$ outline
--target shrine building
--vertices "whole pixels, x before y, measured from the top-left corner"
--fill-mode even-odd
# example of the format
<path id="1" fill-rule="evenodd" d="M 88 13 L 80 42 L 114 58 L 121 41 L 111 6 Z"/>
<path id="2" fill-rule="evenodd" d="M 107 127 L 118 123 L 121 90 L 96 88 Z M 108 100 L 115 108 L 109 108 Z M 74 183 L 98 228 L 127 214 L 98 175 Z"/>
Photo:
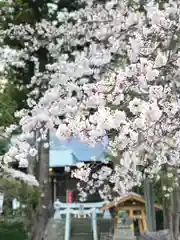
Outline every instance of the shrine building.
<path id="1" fill-rule="evenodd" d="M 97 144 L 93 147 L 91 147 L 87 144 L 83 143 L 76 138 L 72 138 L 71 140 L 67 141 L 60 141 L 55 135 L 51 135 L 50 138 L 50 168 L 49 168 L 51 180 L 52 192 L 52 204 L 57 198 L 62 202 L 71 203 L 75 202 L 79 202 L 79 196 L 77 191 L 77 187 L 78 179 L 72 178 L 71 175 L 71 170 L 75 169 L 78 163 L 84 162 L 86 164 L 90 164 L 101 163 L 103 164 L 107 143 L 107 139 L 104 140 L 104 142 Z M 87 202 L 98 202 L 102 200 L 97 192 L 94 194 L 87 197 Z M 68 167 L 70 171 L 66 171 L 67 167 Z M 96 162 L 93 160 L 96 159 Z"/>
<path id="2" fill-rule="evenodd" d="M 116 199 L 115 201 L 107 203 L 106 205 L 101 208 L 101 211 L 105 211 L 108 210 L 112 213 L 114 220 L 114 227 L 115 231 L 118 231 L 118 225 L 122 226 L 122 224 L 126 224 L 131 225 L 131 229 L 134 235 L 138 235 L 138 233 L 148 232 L 146 214 L 145 210 L 145 206 L 146 202 L 142 196 L 133 192 L 129 192 L 129 193 L 123 195 Z M 160 205 L 154 204 L 155 211 L 162 211 L 162 206 Z"/>

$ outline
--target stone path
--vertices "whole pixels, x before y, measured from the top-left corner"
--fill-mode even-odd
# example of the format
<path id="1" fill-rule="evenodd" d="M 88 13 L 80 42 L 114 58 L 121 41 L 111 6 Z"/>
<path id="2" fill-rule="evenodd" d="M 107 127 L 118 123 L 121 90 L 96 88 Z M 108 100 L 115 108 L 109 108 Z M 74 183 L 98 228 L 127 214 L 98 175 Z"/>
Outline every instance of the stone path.
<path id="1" fill-rule="evenodd" d="M 113 240 L 135 240 L 136 238 L 131 230 L 131 229 L 130 225 L 119 225 L 117 230 L 116 231 L 114 235 Z"/>
<path id="2" fill-rule="evenodd" d="M 65 220 L 63 219 L 58 220 L 56 219 L 57 220 L 51 219 L 50 218 L 44 235 L 44 240 L 64 240 L 65 228 Z"/>
<path id="3" fill-rule="evenodd" d="M 83 218 L 79 219 L 75 218 L 77 219 L 72 219 L 71 224 L 71 236 L 70 240 L 93 240 L 93 234 L 91 224 L 91 220 L 87 218 L 85 219 Z M 65 228 L 65 219 L 56 220 L 52 219 L 50 219 L 47 226 L 44 237 L 44 240 L 64 240 Z M 98 219 L 97 222 L 99 236 L 98 240 L 113 240 L 113 235 L 112 231 L 113 223 L 111 220 L 103 219 Z"/>
<path id="4" fill-rule="evenodd" d="M 82 218 L 78 219 L 73 218 L 71 222 L 71 240 L 93 240 L 93 234 L 92 232 L 90 219 L 87 218 L 85 219 Z"/>

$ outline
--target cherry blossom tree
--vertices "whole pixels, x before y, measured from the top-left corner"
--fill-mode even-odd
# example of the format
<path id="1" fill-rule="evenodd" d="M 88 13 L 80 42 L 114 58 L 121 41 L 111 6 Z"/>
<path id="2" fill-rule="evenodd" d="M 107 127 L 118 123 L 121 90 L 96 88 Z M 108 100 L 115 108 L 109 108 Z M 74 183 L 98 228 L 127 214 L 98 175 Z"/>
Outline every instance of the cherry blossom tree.
<path id="1" fill-rule="evenodd" d="M 178 164 L 179 155 L 178 151 L 179 137 L 178 115 L 179 107 L 178 83 L 179 77 L 178 67 L 179 61 L 178 11 L 176 0 L 161 5 L 152 1 L 148 2 L 142 6 L 135 2 L 131 3 L 125 2 L 110 1 L 103 3 L 88 1 L 86 7 L 70 13 L 65 9 L 58 11 L 58 4 L 48 4 L 49 14 L 49 21 L 43 19 L 35 24 L 34 28 L 28 24 L 12 25 L 3 35 L 20 40 L 24 46 L 24 50 L 16 51 L 15 55 L 19 60 L 19 64 L 23 64 L 23 60 L 30 56 L 36 64 L 36 70 L 29 87 L 35 86 L 28 99 L 30 110 L 18 113 L 21 118 L 20 124 L 23 131 L 22 140 L 35 129 L 41 129 L 41 137 L 45 138 L 48 129 L 55 129 L 59 138 L 77 135 L 83 140 L 93 144 L 105 135 L 110 137 L 109 147 L 114 156 L 118 155 L 120 164 L 123 168 L 123 175 L 131 172 L 136 174 L 137 165 L 148 165 L 151 173 L 156 173 L 165 162 L 171 165 Z M 49 61 L 42 73 L 39 69 L 38 58 L 29 53 L 36 55 L 34 49 L 41 49 L 47 49 Z M 19 158 L 20 164 L 27 161 L 26 156 L 29 152 L 35 155 L 36 149 L 28 149 L 28 143 L 26 148 L 20 146 L 16 151 L 23 152 L 25 157 Z"/>
<path id="2" fill-rule="evenodd" d="M 34 62 L 35 70 L 31 82 L 27 87 L 32 89 L 27 101 L 29 108 L 19 112 L 15 115 L 21 118 L 20 123 L 22 133 L 15 146 L 11 148 L 5 158 L 7 163 L 14 159 L 19 161 L 20 166 L 28 166 L 28 156 L 37 154 L 36 144 L 32 147 L 26 139 L 32 137 L 34 131 L 38 131 L 39 135 L 35 142 L 44 142 L 44 147 L 48 148 L 47 137 L 49 131 L 56 131 L 56 135 L 60 138 L 68 138 L 73 135 L 78 136 L 81 140 L 93 145 L 107 135 L 109 139 L 109 151 L 117 161 L 114 170 L 104 167 L 92 176 L 98 188 L 105 178 L 114 185 L 113 190 L 121 194 L 141 182 L 143 177 L 139 165 L 150 178 L 158 174 L 164 165 L 179 167 L 180 130 L 179 125 L 179 90 L 180 76 L 179 65 L 180 61 L 179 44 L 180 33 L 179 16 L 179 1 L 175 0 L 163 1 L 126 1 L 94 1 L 79 1 L 78 7 L 72 11 L 66 8 L 60 10 L 58 1 L 46 3 L 47 11 L 47 18 L 42 18 L 32 25 L 26 23 L 18 25 L 9 24 L 9 28 L 1 33 L 2 37 L 6 37 L 20 41 L 23 47 L 13 54 L 13 61 L 10 53 L 6 60 L 7 64 L 23 64 L 25 60 L 30 59 Z M 81 167 L 74 172 L 74 176 L 88 183 L 90 171 L 88 166 Z M 38 51 L 43 52 L 46 60 L 43 64 L 43 69 L 38 57 Z M 105 185 L 101 196 L 109 196 L 108 185 Z M 94 183 L 90 181 L 89 186 L 94 187 Z"/>

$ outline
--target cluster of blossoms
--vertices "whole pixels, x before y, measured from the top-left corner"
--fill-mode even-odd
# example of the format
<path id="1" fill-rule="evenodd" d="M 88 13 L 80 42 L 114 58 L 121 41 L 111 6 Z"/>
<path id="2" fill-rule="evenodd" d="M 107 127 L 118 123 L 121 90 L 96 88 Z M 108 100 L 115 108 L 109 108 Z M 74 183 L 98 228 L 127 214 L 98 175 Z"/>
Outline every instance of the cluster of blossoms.
<path id="1" fill-rule="evenodd" d="M 5 175 L 8 179 L 9 178 L 15 179 L 23 181 L 29 185 L 31 186 L 35 186 L 37 187 L 39 186 L 38 182 L 34 176 L 29 174 L 26 174 L 20 171 L 12 169 L 13 168 L 9 168 L 5 166 L 2 166 L 4 173 L 5 171 Z"/>
<path id="2" fill-rule="evenodd" d="M 166 198 L 172 197 L 173 192 L 174 194 L 179 186 L 180 174 L 180 169 L 175 169 L 174 167 L 170 166 L 163 170 L 161 173 L 156 175 L 155 178 L 157 184 L 158 181 L 161 185 L 161 189 L 163 193 L 163 197 L 168 197 Z"/>
<path id="3" fill-rule="evenodd" d="M 68 9 L 58 10 L 58 4 L 49 4 L 49 20 L 43 19 L 33 27 L 28 24 L 10 25 L 8 30 L 3 32 L 4 36 L 21 41 L 24 46 L 23 50 L 16 52 L 20 62 L 29 59 L 35 63 L 35 73 L 28 87 L 34 89 L 29 96 L 28 103 L 30 110 L 22 111 L 17 115 L 21 117 L 22 137 L 6 156 L 10 159 L 17 159 L 22 166 L 27 160 L 29 154 L 35 155 L 36 150 L 26 140 L 37 129 L 42 135 L 37 141 L 46 138 L 48 130 L 55 131 L 59 139 L 67 138 L 73 135 L 78 136 L 81 140 L 93 145 L 105 136 L 109 136 L 109 150 L 116 159 L 117 166 L 113 172 L 108 168 L 99 170 L 94 177 L 94 182 L 89 184 L 93 186 L 97 181 L 97 189 L 102 181 L 107 178 L 114 184 L 114 190 L 120 193 L 138 183 L 142 177 L 137 167 L 143 166 L 147 174 L 152 176 L 160 171 L 162 165 L 179 166 L 180 134 L 179 124 L 180 116 L 179 94 L 180 74 L 180 50 L 179 46 L 180 34 L 180 12 L 179 1 L 171 0 L 161 3 L 151 0 L 146 1 L 141 5 L 140 1 L 112 0 L 105 3 L 89 0 L 80 2 L 85 2 L 85 7 L 68 13 Z M 40 69 L 40 63 L 37 57 L 37 52 L 41 49 L 46 49 L 48 62 L 43 73 Z M 74 172 L 75 176 L 88 182 L 89 168 L 85 167 Z M 107 184 L 104 191 L 108 193 Z"/>

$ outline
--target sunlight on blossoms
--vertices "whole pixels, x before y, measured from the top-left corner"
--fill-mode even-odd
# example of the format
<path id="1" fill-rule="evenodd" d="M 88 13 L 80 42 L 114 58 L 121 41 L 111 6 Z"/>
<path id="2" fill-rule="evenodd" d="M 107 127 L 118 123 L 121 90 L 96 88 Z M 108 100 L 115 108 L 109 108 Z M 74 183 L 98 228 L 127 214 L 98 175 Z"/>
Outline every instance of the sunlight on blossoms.
<path id="1" fill-rule="evenodd" d="M 27 101 L 29 108 L 16 113 L 21 119 L 19 124 L 22 130 L 22 137 L 7 153 L 7 162 L 14 158 L 24 167 L 29 155 L 35 157 L 38 153 L 37 145 L 43 141 L 48 141 L 48 131 L 55 131 L 58 139 L 66 139 L 76 136 L 81 140 L 93 146 L 107 136 L 109 140 L 107 151 L 111 155 L 111 159 L 114 163 L 113 169 L 104 166 L 93 175 L 94 180 L 90 182 L 91 172 L 90 167 L 77 168 L 73 173 L 73 177 L 77 178 L 86 183 L 90 192 L 93 192 L 93 188 L 99 189 L 102 185 L 101 195 L 110 197 L 111 192 L 105 180 L 111 181 L 114 190 L 120 194 L 139 184 L 143 178 L 140 167 L 145 169 L 145 174 L 152 178 L 157 175 L 165 164 L 176 167 L 180 166 L 179 156 L 180 146 L 179 138 L 180 134 L 179 124 L 180 120 L 180 94 L 179 90 L 180 82 L 180 52 L 179 48 L 180 26 L 180 9 L 178 0 L 167 1 L 160 6 L 153 1 L 148 1 L 142 5 L 140 1 L 121 1 L 113 0 L 106 3 L 102 1 L 82 1 L 86 6 L 70 12 L 66 9 L 60 10 L 55 2 L 47 5 L 49 17 L 38 22 L 33 26 L 27 23 L 19 25 L 10 25 L 8 30 L 1 33 L 3 38 L 8 37 L 12 40 L 18 39 L 23 42 L 24 48 L 18 51 L 1 49 L 1 55 L 7 67 L 13 65 L 23 67 L 26 60 L 31 60 L 34 64 L 35 70 L 30 83 L 27 87 L 32 90 Z M 41 63 L 35 54 L 41 49 L 46 49 L 47 59 L 43 71 L 40 67 Z M 34 132 L 40 133 L 33 146 L 29 142 L 30 136 Z M 44 148 L 49 149 L 49 144 L 45 143 Z M 86 194 L 82 192 L 83 200 Z M 8 128 L 6 132 L 12 132 Z"/>

